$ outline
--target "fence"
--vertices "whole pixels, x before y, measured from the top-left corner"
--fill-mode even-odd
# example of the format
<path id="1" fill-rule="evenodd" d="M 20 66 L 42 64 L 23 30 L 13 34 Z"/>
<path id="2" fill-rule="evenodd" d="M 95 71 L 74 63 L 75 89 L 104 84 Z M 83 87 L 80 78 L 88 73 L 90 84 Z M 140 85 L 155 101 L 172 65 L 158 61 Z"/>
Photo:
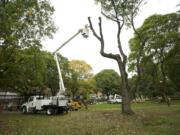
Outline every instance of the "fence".
<path id="1" fill-rule="evenodd" d="M 23 101 L 24 101 L 24 97 L 17 94 L 18 93 L 6 92 L 0 92 L 0 112 L 5 111 L 16 111 L 20 110 L 20 107 Z"/>

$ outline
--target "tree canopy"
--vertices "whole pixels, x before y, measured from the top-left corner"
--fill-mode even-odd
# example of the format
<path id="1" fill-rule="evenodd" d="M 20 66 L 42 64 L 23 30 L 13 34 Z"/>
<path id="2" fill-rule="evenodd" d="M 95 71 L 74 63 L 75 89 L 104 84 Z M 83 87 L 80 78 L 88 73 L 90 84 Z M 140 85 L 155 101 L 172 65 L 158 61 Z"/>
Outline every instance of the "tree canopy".
<path id="1" fill-rule="evenodd" d="M 172 78 L 176 78 L 176 79 L 172 79 L 171 75 L 174 74 L 178 74 L 179 70 L 178 69 L 171 72 L 170 70 L 176 67 L 176 69 L 178 64 L 179 66 L 179 52 L 180 30 L 179 32 L 180 25 L 179 23 L 180 19 L 180 15 L 175 13 L 170 13 L 172 14 L 160 15 L 155 15 L 151 16 L 146 19 L 141 27 L 137 30 L 141 35 L 141 39 L 144 39 L 145 43 L 144 41 L 143 51 L 141 55 L 140 67 L 142 74 L 141 85 L 148 80 L 149 84 L 145 86 L 151 86 L 148 88 L 154 89 L 155 93 L 159 95 L 162 95 L 170 93 L 170 84 L 172 89 L 172 82 L 177 85 L 175 80 L 177 79 L 178 80 L 178 75 L 176 75 Z M 138 55 L 139 55 L 139 50 L 142 40 L 139 39 L 136 33 L 135 32 L 135 37 L 129 41 L 130 45 L 131 52 L 129 58 L 130 65 L 128 70 L 137 72 L 136 64 Z M 141 90 L 146 88 L 148 87 L 142 87 Z"/>
<path id="2" fill-rule="evenodd" d="M 119 75 L 118 74 L 118 73 L 111 69 L 107 69 L 103 70 L 97 74 L 95 76 L 96 84 L 96 88 L 100 91 L 107 96 L 108 99 L 110 95 L 118 94 L 122 93 L 120 92 L 121 88 L 121 80 Z"/>
<path id="3" fill-rule="evenodd" d="M 20 47 L 25 48 L 23 47 L 37 46 L 41 47 L 41 39 L 47 37 L 52 37 L 52 35 L 56 30 L 52 17 L 51 17 L 54 11 L 54 9 L 50 4 L 49 0 L 14 0 L 1 0 L 0 3 L 0 33 L 0 46 L 6 46 Z"/>
<path id="4" fill-rule="evenodd" d="M 20 93 L 24 95 L 35 94 L 37 91 L 42 92 L 45 87 L 50 88 L 52 94 L 55 95 L 57 92 L 59 88 L 58 83 L 58 74 L 56 64 L 52 54 L 48 52 L 44 51 L 42 51 L 38 48 L 30 47 L 31 48 L 23 49 L 13 49 L 14 53 L 13 54 L 13 61 L 16 61 L 12 64 L 13 63 L 7 63 L 3 62 L 0 66 L 1 70 L 0 75 L 0 89 L 7 90 L 15 91 Z M 67 75 L 69 70 L 68 69 L 68 60 L 60 55 L 57 56 L 61 59 L 61 64 L 60 64 L 62 72 L 63 77 L 65 81 L 65 85 L 67 82 Z M 8 52 L 6 49 L 6 53 L 10 53 L 12 50 L 8 49 Z M 0 60 L 4 60 L 4 57 L 3 59 Z"/>
<path id="5" fill-rule="evenodd" d="M 42 46 L 41 43 L 42 39 L 47 37 L 51 38 L 53 34 L 56 30 L 52 17 L 54 10 L 49 1 L 50 0 L 1 0 L 0 3 L 0 85 L 1 89 L 6 90 L 10 89 L 15 90 L 21 93 L 31 93 L 33 89 L 39 88 L 46 84 L 44 83 L 45 78 L 44 76 L 46 72 L 46 62 L 44 56 L 49 54 L 40 50 Z"/>
<path id="6" fill-rule="evenodd" d="M 93 76 L 92 71 L 92 67 L 84 61 L 80 60 L 73 60 L 69 62 L 70 70 L 70 80 L 71 92 L 73 97 L 77 96 L 77 95 L 85 93 L 90 92 L 91 88 L 90 83 L 89 85 L 89 81 Z"/>

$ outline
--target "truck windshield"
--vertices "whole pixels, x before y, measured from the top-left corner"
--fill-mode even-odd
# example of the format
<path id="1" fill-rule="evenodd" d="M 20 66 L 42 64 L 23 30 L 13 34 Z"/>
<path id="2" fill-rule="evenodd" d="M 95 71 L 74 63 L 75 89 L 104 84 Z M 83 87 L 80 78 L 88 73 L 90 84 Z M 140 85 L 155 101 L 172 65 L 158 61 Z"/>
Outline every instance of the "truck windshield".
<path id="1" fill-rule="evenodd" d="M 33 101 L 33 97 L 30 97 L 29 100 L 29 102 Z"/>
<path id="2" fill-rule="evenodd" d="M 35 99 L 40 100 L 45 98 L 43 96 L 39 96 Z"/>

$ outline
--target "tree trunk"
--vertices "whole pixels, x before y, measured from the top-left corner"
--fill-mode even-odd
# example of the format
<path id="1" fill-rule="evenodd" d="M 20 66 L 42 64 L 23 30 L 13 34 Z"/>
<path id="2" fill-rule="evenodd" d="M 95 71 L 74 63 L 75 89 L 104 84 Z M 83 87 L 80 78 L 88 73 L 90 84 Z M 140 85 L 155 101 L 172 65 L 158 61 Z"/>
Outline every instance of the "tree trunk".
<path id="1" fill-rule="evenodd" d="M 109 100 L 109 98 L 110 94 L 108 93 L 105 95 L 107 96 L 107 100 Z"/>
<path id="2" fill-rule="evenodd" d="M 130 115 L 134 114 L 134 113 L 131 108 L 131 102 L 129 88 L 128 81 L 128 77 L 125 69 L 125 65 L 122 63 L 119 62 L 121 61 L 117 61 L 121 75 L 122 85 L 122 113 L 125 114 Z"/>
<path id="3" fill-rule="evenodd" d="M 161 61 L 161 67 L 160 65 L 161 68 L 162 80 L 161 84 L 162 82 L 162 96 L 164 100 L 167 104 L 169 107 L 170 105 L 170 101 L 167 96 L 166 93 L 166 82 L 167 84 L 166 80 L 166 76 L 164 68 L 164 63 L 165 62 Z"/>

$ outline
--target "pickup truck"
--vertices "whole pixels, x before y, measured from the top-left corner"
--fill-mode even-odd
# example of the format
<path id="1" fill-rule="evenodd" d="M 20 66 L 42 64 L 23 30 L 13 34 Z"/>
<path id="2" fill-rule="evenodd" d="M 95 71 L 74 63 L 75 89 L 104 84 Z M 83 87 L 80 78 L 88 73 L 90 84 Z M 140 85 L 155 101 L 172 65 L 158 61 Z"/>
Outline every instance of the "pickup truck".
<path id="1" fill-rule="evenodd" d="M 31 96 L 26 103 L 22 104 L 22 111 L 24 114 L 29 113 L 37 113 L 39 111 L 47 111 L 45 112 L 49 115 L 56 114 L 62 112 L 68 112 L 68 100 L 64 97 L 56 97 L 58 96 L 51 97 L 35 96 Z"/>

